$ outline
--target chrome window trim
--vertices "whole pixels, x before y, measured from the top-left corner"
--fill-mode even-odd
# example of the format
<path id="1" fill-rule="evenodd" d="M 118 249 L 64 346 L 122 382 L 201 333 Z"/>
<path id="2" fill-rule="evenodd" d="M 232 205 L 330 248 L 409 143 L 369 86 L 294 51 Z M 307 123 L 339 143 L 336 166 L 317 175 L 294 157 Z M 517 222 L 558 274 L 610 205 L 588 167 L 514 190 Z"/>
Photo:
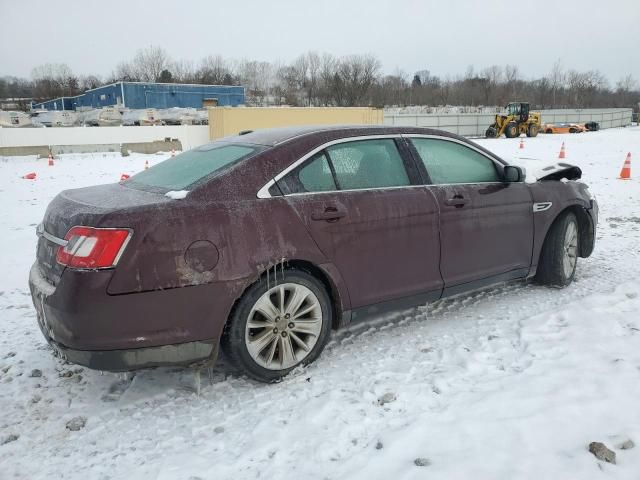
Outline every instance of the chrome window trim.
<path id="1" fill-rule="evenodd" d="M 270 196 L 269 190 L 277 181 L 281 179 L 305 161 L 324 149 L 336 144 L 373 139 L 384 139 L 388 138 L 399 139 L 424 138 L 448 141 L 462 145 L 475 151 L 499 167 L 504 168 L 505 164 L 501 163 L 498 159 L 488 155 L 484 152 L 476 147 L 458 139 L 454 138 L 428 134 L 381 134 L 379 135 L 372 135 L 352 137 L 346 137 L 334 140 L 321 145 L 294 162 L 265 184 L 257 193 L 257 198 L 261 199 L 274 198 L 279 198 Z M 281 197 L 308 195 L 331 194 L 346 192 L 358 192 L 376 190 L 387 190 L 404 188 L 429 187 L 463 186 L 468 185 L 483 185 L 502 184 L 505 182 L 498 181 L 494 182 L 449 183 L 412 185 L 341 190 L 336 190 L 316 192 L 301 192 L 283 195 Z"/>
<path id="2" fill-rule="evenodd" d="M 363 136 L 345 137 L 327 142 L 315 148 L 294 162 L 278 174 L 260 189 L 257 194 L 257 198 L 277 198 L 270 195 L 268 190 L 277 182 L 305 161 L 324 149 L 337 144 L 366 140 L 389 139 L 397 139 L 402 138 L 402 134 L 380 134 L 378 135 L 369 135 Z M 313 192 L 302 192 L 293 194 L 283 195 L 284 196 L 324 193 L 344 192 L 348 190 L 335 190 L 337 191 Z M 381 187 L 378 189 L 391 188 L 405 188 L 411 185 L 400 187 Z M 363 191 L 372 189 L 356 189 L 352 191 Z"/>

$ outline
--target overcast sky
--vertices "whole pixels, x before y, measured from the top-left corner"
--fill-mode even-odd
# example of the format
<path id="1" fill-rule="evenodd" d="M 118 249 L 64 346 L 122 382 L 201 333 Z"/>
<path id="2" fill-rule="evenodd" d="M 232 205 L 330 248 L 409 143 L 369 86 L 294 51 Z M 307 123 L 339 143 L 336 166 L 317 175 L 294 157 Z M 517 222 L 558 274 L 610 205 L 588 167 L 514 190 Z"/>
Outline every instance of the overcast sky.
<path id="1" fill-rule="evenodd" d="M 356 53 L 373 53 L 381 60 L 384 72 L 394 73 L 398 68 L 409 74 L 424 68 L 439 76 L 463 74 L 470 64 L 478 70 L 490 65 L 516 64 L 525 78 L 539 77 L 547 73 L 558 58 L 567 69 L 587 70 L 598 69 L 614 84 L 622 76 L 630 73 L 640 81 L 640 0 L 558 0 L 554 1 L 432 0 L 243 0 L 230 1 L 198 0 L 105 0 L 100 2 L 72 0 L 0 0 L 0 75 L 30 76 L 32 67 L 44 63 L 67 63 L 77 75 L 94 73 L 104 76 L 110 73 L 119 61 L 131 58 L 137 49 L 153 44 L 164 47 L 174 59 L 184 58 L 197 62 L 205 55 L 220 54 L 225 57 L 289 61 L 305 51 L 314 50 L 340 55 Z"/>

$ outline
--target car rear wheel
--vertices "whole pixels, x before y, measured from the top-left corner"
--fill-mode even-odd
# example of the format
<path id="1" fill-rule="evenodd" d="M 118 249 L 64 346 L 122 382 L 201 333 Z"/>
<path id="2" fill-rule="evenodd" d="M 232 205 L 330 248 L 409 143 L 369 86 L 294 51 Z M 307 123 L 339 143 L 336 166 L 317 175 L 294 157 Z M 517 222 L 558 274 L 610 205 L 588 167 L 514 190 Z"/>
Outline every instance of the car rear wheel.
<path id="1" fill-rule="evenodd" d="M 311 363 L 319 356 L 329 338 L 332 321 L 332 310 L 329 297 L 322 283 L 308 273 L 297 270 L 285 270 L 282 278 L 277 274 L 277 281 L 263 279 L 250 287 L 241 298 L 225 330 L 222 341 L 222 347 L 225 354 L 234 364 L 250 377 L 263 382 L 271 382 L 279 380 L 299 365 Z"/>
<path id="2" fill-rule="evenodd" d="M 565 286 L 570 284 L 575 276 L 579 247 L 579 227 L 576 215 L 568 211 L 555 221 L 547 235 L 543 247 L 537 269 L 536 279 L 539 283 L 557 286 Z"/>

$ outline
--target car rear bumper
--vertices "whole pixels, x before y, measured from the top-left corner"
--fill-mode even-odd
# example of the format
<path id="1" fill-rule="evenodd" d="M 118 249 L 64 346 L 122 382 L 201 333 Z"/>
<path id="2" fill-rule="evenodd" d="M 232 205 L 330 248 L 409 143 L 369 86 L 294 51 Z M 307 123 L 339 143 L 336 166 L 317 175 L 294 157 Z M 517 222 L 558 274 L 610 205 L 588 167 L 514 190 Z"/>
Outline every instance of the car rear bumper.
<path id="1" fill-rule="evenodd" d="M 211 284 L 121 295 L 107 295 L 107 286 L 113 273 L 108 271 L 73 271 L 67 268 L 56 287 L 48 283 L 36 262 L 30 271 L 29 284 L 39 326 L 46 339 L 58 353 L 69 361 L 99 370 L 124 371 L 162 365 L 185 365 L 207 361 L 215 357 L 220 335 L 234 299 L 235 289 L 227 283 Z"/>
<path id="2" fill-rule="evenodd" d="M 58 356 L 72 363 L 80 365 L 96 370 L 116 372 L 121 372 L 161 366 L 190 365 L 204 364 L 210 361 L 215 361 L 217 354 L 217 341 L 190 342 L 181 344 L 122 350 L 108 350 L 104 351 L 92 350 L 79 350 L 68 348 L 50 339 L 43 330 L 45 337 Z"/>

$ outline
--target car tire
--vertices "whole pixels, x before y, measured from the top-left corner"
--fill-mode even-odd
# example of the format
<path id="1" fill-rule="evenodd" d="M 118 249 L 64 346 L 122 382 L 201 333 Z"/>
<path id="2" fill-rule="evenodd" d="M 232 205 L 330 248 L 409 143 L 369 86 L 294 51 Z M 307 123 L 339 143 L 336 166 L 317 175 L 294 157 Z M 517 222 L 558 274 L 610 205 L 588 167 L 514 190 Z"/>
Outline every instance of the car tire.
<path id="1" fill-rule="evenodd" d="M 226 357 L 245 374 L 256 380 L 269 383 L 280 380 L 295 368 L 312 362 L 319 356 L 329 339 L 333 317 L 333 310 L 330 298 L 323 283 L 307 272 L 295 269 L 289 269 L 274 274 L 275 278 L 264 277 L 247 289 L 236 305 L 224 330 L 221 346 Z"/>
<path id="2" fill-rule="evenodd" d="M 527 132 L 527 136 L 530 137 L 535 137 L 538 135 L 539 131 L 538 126 L 534 124 L 530 124 L 528 127 Z"/>
<path id="3" fill-rule="evenodd" d="M 572 282 L 575 275 L 579 250 L 579 225 L 575 214 L 571 212 L 566 212 L 556 219 L 546 236 L 539 260 L 535 279 L 538 283 L 561 287 L 567 286 Z"/>
<path id="4" fill-rule="evenodd" d="M 510 122 L 507 126 L 505 130 L 505 136 L 508 138 L 514 138 L 519 136 L 518 127 L 516 123 L 514 122 Z"/>

